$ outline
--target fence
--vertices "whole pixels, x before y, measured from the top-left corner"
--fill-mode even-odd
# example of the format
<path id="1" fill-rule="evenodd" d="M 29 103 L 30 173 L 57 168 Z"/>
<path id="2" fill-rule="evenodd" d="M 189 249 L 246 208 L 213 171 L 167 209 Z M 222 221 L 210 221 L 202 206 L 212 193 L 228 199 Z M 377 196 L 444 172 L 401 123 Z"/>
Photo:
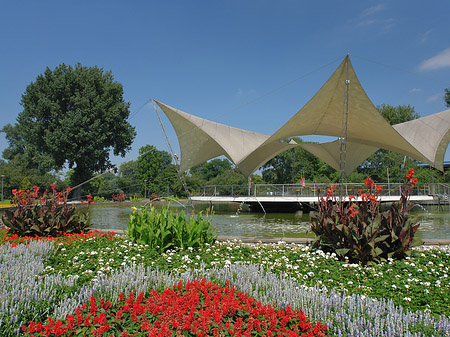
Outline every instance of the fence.
<path id="1" fill-rule="evenodd" d="M 249 185 L 209 185 L 201 187 L 198 193 L 199 196 L 253 196 L 257 197 L 268 196 L 290 197 L 294 196 L 303 197 L 308 197 L 317 196 L 319 191 L 321 195 L 326 194 L 329 184 L 306 184 L 303 186 L 296 184 L 253 184 L 249 189 Z M 436 183 L 429 183 L 427 184 L 416 184 L 410 195 L 429 195 L 438 196 L 446 200 L 450 194 L 450 184 Z M 367 191 L 367 186 L 362 183 L 347 183 L 345 184 L 339 184 L 335 185 L 337 195 L 358 195 L 358 191 Z M 400 195 L 403 184 L 395 183 L 389 184 L 376 184 L 382 188 L 381 195 L 392 196 Z"/>

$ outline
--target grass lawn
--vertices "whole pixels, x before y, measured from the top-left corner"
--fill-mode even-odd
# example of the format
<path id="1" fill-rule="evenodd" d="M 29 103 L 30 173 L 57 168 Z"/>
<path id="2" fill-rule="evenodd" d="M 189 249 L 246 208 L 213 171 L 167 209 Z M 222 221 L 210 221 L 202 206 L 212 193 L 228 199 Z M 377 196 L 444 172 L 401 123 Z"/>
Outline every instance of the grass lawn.
<path id="1" fill-rule="evenodd" d="M 245 244 L 238 242 L 218 242 L 198 250 L 170 251 L 160 254 L 143 245 L 134 244 L 125 238 L 112 235 L 91 234 L 78 236 L 67 236 L 51 240 L 49 245 L 35 240 L 27 246 L 22 239 L 9 237 L 6 231 L 0 230 L 0 253 L 1 287 L 0 330 L 3 336 L 13 336 L 21 325 L 30 321 L 46 321 L 48 317 L 63 319 L 88 301 L 92 294 L 115 303 L 120 292 L 149 293 L 152 288 L 160 290 L 170 288 L 180 280 L 184 282 L 198 278 L 224 285 L 228 279 L 239 291 L 248 294 L 263 304 L 270 304 L 280 308 L 302 309 L 313 323 L 321 322 L 327 325 L 326 336 L 450 336 L 450 246 L 415 248 L 411 258 L 366 267 L 337 260 L 336 256 L 313 250 L 308 246 L 282 243 L 272 244 Z"/>

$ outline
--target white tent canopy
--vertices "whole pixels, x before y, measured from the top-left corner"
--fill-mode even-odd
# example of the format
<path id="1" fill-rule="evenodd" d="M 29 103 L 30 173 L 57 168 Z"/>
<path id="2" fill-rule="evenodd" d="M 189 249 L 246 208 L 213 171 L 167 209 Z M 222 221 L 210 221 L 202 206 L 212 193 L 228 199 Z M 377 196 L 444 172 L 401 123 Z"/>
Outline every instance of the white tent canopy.
<path id="1" fill-rule="evenodd" d="M 333 74 L 311 100 L 302 108 L 284 125 L 269 138 L 265 143 L 285 138 L 306 135 L 322 135 L 340 137 L 342 136 L 344 97 L 346 91 L 345 84 L 347 79 L 349 80 L 348 103 L 348 115 L 347 140 L 350 142 L 363 144 L 404 154 L 415 159 L 431 164 L 431 160 L 423 155 L 406 140 L 388 123 L 366 95 L 354 71 L 348 55 Z"/>
<path id="2" fill-rule="evenodd" d="M 180 144 L 181 156 L 180 170 L 184 171 L 210 159 L 223 155 L 229 158 L 245 175 L 249 175 L 278 154 L 292 147 L 301 146 L 321 159 L 337 170 L 340 170 L 340 147 L 338 141 L 318 144 L 283 142 L 282 139 L 306 135 L 321 135 L 342 137 L 342 131 L 346 92 L 346 82 L 348 86 L 348 109 L 345 163 L 344 174 L 348 175 L 368 157 L 380 148 L 403 154 L 443 170 L 443 161 L 446 149 L 450 141 L 450 110 L 392 126 L 388 123 L 366 95 L 353 69 L 350 59 L 347 55 L 344 60 L 322 87 L 293 117 L 271 136 L 228 126 L 207 120 L 184 112 L 157 101 L 155 101 L 168 117 L 174 128 Z"/>
<path id="3" fill-rule="evenodd" d="M 450 141 L 450 109 L 414 120 L 394 125 L 394 129 L 419 151 L 431 161 L 433 166 L 442 171 L 443 171 L 443 163 L 446 150 Z"/>
<path id="4" fill-rule="evenodd" d="M 223 155 L 227 156 L 236 166 L 240 162 L 267 140 L 270 136 L 263 134 L 227 126 L 192 115 L 171 107 L 160 102 L 155 101 L 169 119 L 175 130 L 180 144 L 181 158 L 180 170 L 186 170 L 210 159 Z M 270 147 L 271 151 L 277 150 L 280 153 L 292 145 L 280 142 L 274 142 Z M 243 171 L 244 174 L 251 174 L 252 172 Z"/>

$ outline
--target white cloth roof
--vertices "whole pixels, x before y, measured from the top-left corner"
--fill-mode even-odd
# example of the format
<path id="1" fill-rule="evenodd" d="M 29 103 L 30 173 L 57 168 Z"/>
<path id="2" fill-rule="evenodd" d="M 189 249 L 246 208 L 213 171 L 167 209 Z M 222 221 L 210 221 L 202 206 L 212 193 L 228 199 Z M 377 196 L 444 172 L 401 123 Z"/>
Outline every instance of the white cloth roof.
<path id="1" fill-rule="evenodd" d="M 269 136 L 264 134 L 240 129 L 210 121 L 187 113 L 154 100 L 163 111 L 169 119 L 176 132 L 180 145 L 181 157 L 180 170 L 186 170 L 210 159 L 223 155 L 227 156 L 230 160 L 240 168 L 238 164 L 240 162 L 262 144 Z M 279 142 L 273 142 L 269 147 L 274 151 L 282 152 L 284 148 L 287 148 L 292 145 Z M 244 170 L 243 173 L 248 175 L 252 173 Z"/>
<path id="2" fill-rule="evenodd" d="M 442 171 L 443 171 L 443 163 L 446 150 L 450 140 L 450 109 L 417 119 L 394 125 L 394 129 L 401 135 L 419 151 L 425 156 L 431 160 L 433 166 Z"/>
<path id="3" fill-rule="evenodd" d="M 366 95 L 347 56 L 332 75 L 314 96 L 293 117 L 271 136 L 228 126 L 207 120 L 184 112 L 159 102 L 155 101 L 168 117 L 176 132 L 180 144 L 181 156 L 180 169 L 184 171 L 203 162 L 221 155 L 227 156 L 245 175 L 249 175 L 278 154 L 292 147 L 300 146 L 314 154 L 338 171 L 340 154 L 338 141 L 320 144 L 282 142 L 281 139 L 305 135 L 323 135 L 341 137 L 345 90 L 345 82 L 349 78 L 348 107 L 348 119 L 345 174 L 348 175 L 368 157 L 380 148 L 403 154 L 443 170 L 443 161 L 446 149 L 450 141 L 450 109 L 436 114 L 393 126 L 388 123 Z"/>
<path id="4" fill-rule="evenodd" d="M 277 155 L 289 149 L 300 145 L 292 140 L 290 142 L 286 142 L 274 141 L 263 145 L 259 147 L 252 152 L 245 158 L 237 164 L 238 167 L 243 174 L 247 176 L 251 174 L 263 165 L 268 161 Z"/>
<path id="5" fill-rule="evenodd" d="M 316 94 L 286 123 L 267 140 L 265 144 L 275 140 L 304 135 L 322 135 L 342 137 L 342 121 L 344 105 L 345 85 L 348 76 L 349 81 L 348 116 L 347 141 L 385 149 L 404 154 L 415 159 L 432 164 L 431 160 L 423 155 L 406 140 L 388 123 L 368 98 L 357 77 L 347 55 L 344 60 L 333 74 Z"/>

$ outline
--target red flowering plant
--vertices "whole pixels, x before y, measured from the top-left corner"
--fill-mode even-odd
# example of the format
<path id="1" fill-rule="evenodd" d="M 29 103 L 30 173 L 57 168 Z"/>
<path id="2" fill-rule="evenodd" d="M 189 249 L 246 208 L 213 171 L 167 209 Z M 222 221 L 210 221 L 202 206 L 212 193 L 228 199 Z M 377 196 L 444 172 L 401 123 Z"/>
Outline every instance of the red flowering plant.
<path id="1" fill-rule="evenodd" d="M 10 233 L 10 229 L 6 228 L 2 228 L 0 231 L 0 244 L 9 244 L 13 247 L 22 244 L 28 245 L 30 241 L 36 240 L 48 242 L 49 245 L 53 244 L 58 245 L 62 243 L 68 246 L 74 246 L 78 242 L 83 242 L 89 239 L 93 238 L 97 238 L 104 237 L 108 239 L 112 239 L 115 235 L 115 233 L 110 231 L 106 232 L 101 232 L 97 230 L 92 230 L 88 232 L 82 232 L 78 234 L 74 234 L 62 233 L 56 237 L 48 236 L 44 237 L 40 236 L 25 236 L 25 237 Z"/>
<path id="2" fill-rule="evenodd" d="M 31 321 L 21 328 L 25 336 L 160 336 L 289 336 L 319 337 L 325 334 L 326 326 L 320 323 L 313 325 L 301 310 L 292 310 L 289 306 L 283 309 L 276 309 L 269 305 L 264 305 L 245 294 L 238 292 L 227 283 L 223 288 L 214 283 L 208 283 L 204 280 L 195 280 L 184 285 L 180 282 L 172 288 L 162 291 L 151 290 L 147 298 L 141 293 L 135 297 L 133 293 L 119 295 L 119 301 L 115 305 L 102 297 L 99 301 L 92 295 L 89 302 L 76 309 L 74 314 L 67 316 L 65 320 L 55 320 L 48 318 L 47 323 L 35 322 Z"/>
<path id="3" fill-rule="evenodd" d="M 74 204 L 70 205 L 66 201 L 71 190 L 70 186 L 63 192 L 56 191 L 56 186 L 52 183 L 50 192 L 46 191 L 41 195 L 39 195 L 39 186 L 34 186 L 32 190 L 12 190 L 12 203 L 17 205 L 14 209 L 5 211 L 2 217 L 3 224 L 10 229 L 10 234 L 15 234 L 22 237 L 27 236 L 50 236 L 55 237 L 63 233 L 81 233 L 86 231 L 90 226 L 88 214 L 89 202 L 87 208 L 77 208 Z"/>
<path id="4" fill-rule="evenodd" d="M 334 186 L 328 188 L 326 198 L 321 197 L 319 192 L 318 215 L 311 218 L 312 222 L 312 229 L 317 238 L 313 245 L 325 251 L 333 252 L 342 260 L 347 259 L 351 262 L 358 262 L 362 264 L 381 262 L 389 258 L 401 259 L 410 253 L 410 248 L 421 241 L 413 237 L 419 226 L 415 220 L 410 219 L 409 213 L 412 207 L 409 201 L 409 196 L 416 182 L 413 169 L 409 169 L 407 177 L 406 175 L 399 204 L 393 203 L 387 212 L 380 212 L 380 197 L 382 190 L 378 185 L 377 187 L 369 176 L 364 183 L 367 187 L 367 192 L 359 191 L 357 197 L 337 198 Z"/>
<path id="5" fill-rule="evenodd" d="M 118 194 L 112 194 L 112 200 L 115 202 L 124 202 L 126 197 L 125 194 L 121 193 L 116 193 Z"/>

